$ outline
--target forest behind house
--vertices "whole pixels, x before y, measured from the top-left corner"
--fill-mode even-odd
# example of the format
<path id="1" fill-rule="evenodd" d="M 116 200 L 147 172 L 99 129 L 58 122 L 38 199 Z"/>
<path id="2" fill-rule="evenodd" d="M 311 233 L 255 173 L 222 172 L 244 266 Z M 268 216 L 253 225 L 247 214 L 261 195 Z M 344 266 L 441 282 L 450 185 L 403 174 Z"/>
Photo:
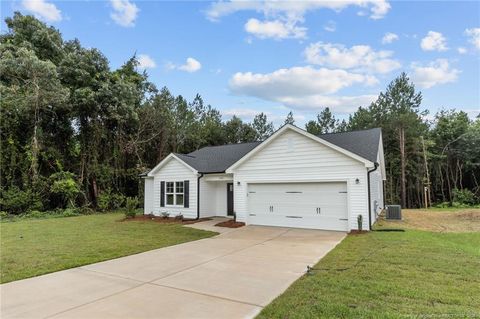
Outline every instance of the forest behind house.
<path id="1" fill-rule="evenodd" d="M 205 103 L 199 94 L 190 102 L 180 95 L 175 96 L 166 87 L 158 88 L 149 81 L 147 72 L 139 70 L 138 61 L 134 55 L 118 69 L 112 70 L 107 59 L 98 49 L 83 47 L 78 39 L 65 41 L 59 31 L 30 16 L 15 13 L 13 17 L 5 19 L 9 30 L 0 36 L 1 151 L 0 208 L 2 215 L 11 214 L 15 215 L 67 209 L 76 213 L 113 210 L 124 206 L 128 196 L 142 198 L 143 181 L 138 176 L 155 165 L 171 152 L 187 153 L 205 146 L 264 140 L 277 129 L 264 112 L 257 114 L 250 123 L 234 116 L 226 121 L 219 110 Z M 387 176 L 385 183 L 386 204 L 398 204 L 410 208 L 424 206 L 426 193 L 434 206 L 467 206 L 480 204 L 480 119 L 471 120 L 465 112 L 452 109 L 445 109 L 433 115 L 422 110 L 422 93 L 416 90 L 406 74 L 402 72 L 371 105 L 361 106 L 345 120 L 339 121 L 329 108 L 323 108 L 317 117 L 308 121 L 304 128 L 312 134 L 319 134 L 382 127 Z M 286 117 L 285 123 L 297 124 L 291 111 Z"/>

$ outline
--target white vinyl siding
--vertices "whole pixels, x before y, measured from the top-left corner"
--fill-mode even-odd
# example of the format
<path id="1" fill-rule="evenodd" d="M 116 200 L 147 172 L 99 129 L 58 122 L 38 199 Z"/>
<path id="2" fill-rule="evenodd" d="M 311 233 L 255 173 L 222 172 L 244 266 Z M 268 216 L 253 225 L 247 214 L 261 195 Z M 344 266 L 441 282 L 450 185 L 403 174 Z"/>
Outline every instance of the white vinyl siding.
<path id="1" fill-rule="evenodd" d="M 204 177 L 200 179 L 200 217 L 223 216 L 227 215 L 227 186 L 228 181 L 210 181 L 206 180 L 204 175 Z"/>
<path id="2" fill-rule="evenodd" d="M 284 182 L 345 182 L 347 186 L 348 229 L 357 229 L 357 217 L 360 213 L 363 217 L 363 228 L 368 230 L 367 178 L 365 165 L 360 162 L 291 130 L 287 130 L 256 154 L 234 170 L 234 182 L 235 188 L 234 205 L 238 220 L 249 223 L 247 201 L 249 183 Z"/>
<path id="3" fill-rule="evenodd" d="M 205 181 L 205 176 L 200 179 L 200 217 L 206 217 L 215 216 L 214 210 L 215 208 L 215 183 Z"/>
<path id="4" fill-rule="evenodd" d="M 370 175 L 370 187 L 371 203 L 372 221 L 372 225 L 374 224 L 385 205 L 384 201 L 383 188 L 383 178 L 385 170 L 383 156 L 383 144 L 380 139 L 379 150 L 377 157 L 377 162 L 380 166 L 374 171 Z"/>
<path id="5" fill-rule="evenodd" d="M 175 216 L 181 213 L 186 218 L 196 218 L 197 214 L 197 176 L 194 172 L 174 158 L 172 158 L 156 172 L 154 176 L 153 209 L 154 215 L 159 215 L 163 212 L 168 212 L 171 216 Z M 180 206 L 171 206 L 167 205 L 167 201 L 165 199 L 165 207 L 160 207 L 160 182 L 165 181 L 165 192 L 167 187 L 167 182 L 181 182 L 189 180 L 189 208 L 184 208 L 182 203 Z M 176 187 L 175 183 L 173 187 Z"/>
<path id="6" fill-rule="evenodd" d="M 372 220 L 372 224 L 375 222 L 384 205 L 383 200 L 383 185 L 381 176 L 381 172 L 377 170 L 370 173 L 370 186 L 371 202 Z"/>
<path id="7" fill-rule="evenodd" d="M 154 193 L 153 187 L 154 183 L 154 179 L 152 178 L 144 178 L 144 214 L 149 214 L 153 212 L 154 210 L 154 197 L 153 199 Z"/>

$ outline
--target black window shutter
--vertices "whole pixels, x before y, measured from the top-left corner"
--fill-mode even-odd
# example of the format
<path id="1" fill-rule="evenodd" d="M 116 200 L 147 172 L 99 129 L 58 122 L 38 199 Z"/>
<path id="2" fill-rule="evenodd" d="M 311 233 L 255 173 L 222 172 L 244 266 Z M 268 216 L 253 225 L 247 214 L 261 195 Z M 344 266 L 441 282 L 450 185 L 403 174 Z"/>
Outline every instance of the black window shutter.
<path id="1" fill-rule="evenodd" d="M 189 180 L 185 180 L 184 183 L 184 206 L 185 208 L 189 208 Z"/>
<path id="2" fill-rule="evenodd" d="M 160 183 L 160 207 L 165 207 L 165 183 L 166 182 L 162 181 Z"/>

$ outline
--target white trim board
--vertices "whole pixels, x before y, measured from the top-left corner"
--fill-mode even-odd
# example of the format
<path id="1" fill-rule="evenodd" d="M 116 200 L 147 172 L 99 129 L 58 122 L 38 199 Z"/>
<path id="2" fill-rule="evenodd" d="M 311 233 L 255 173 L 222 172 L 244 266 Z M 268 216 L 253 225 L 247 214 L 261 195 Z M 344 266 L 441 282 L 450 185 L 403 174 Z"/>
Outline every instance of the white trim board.
<path id="1" fill-rule="evenodd" d="M 173 153 L 171 153 L 166 157 L 149 172 L 148 175 L 150 177 L 154 176 L 155 172 L 157 171 L 169 161 L 169 160 L 174 159 L 178 161 L 183 165 L 189 169 L 195 174 L 198 174 L 198 171 L 186 163 Z"/>

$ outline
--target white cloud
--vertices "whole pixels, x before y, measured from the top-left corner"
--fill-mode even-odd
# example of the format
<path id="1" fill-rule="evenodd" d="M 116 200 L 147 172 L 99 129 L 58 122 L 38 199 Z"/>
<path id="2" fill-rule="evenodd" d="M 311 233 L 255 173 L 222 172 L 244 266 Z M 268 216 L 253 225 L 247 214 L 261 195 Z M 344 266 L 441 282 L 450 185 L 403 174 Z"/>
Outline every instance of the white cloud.
<path id="1" fill-rule="evenodd" d="M 273 72 L 264 74 L 248 72 L 244 73 L 238 72 L 230 79 L 230 89 L 235 94 L 256 97 L 264 100 L 282 103 L 283 105 L 297 109 L 316 109 L 327 106 L 335 107 L 345 111 L 348 105 L 354 105 L 351 107 L 355 108 L 366 103 L 366 101 L 371 102 L 371 96 L 353 97 L 327 96 L 355 84 L 374 85 L 378 83 L 378 80 L 372 76 L 353 73 L 343 70 L 338 69 L 334 70 L 323 68 L 314 68 L 310 66 L 303 67 L 294 67 L 286 69 L 280 69 Z"/>
<path id="2" fill-rule="evenodd" d="M 187 59 L 185 64 L 178 67 L 179 70 L 181 70 L 192 73 L 197 71 L 201 69 L 201 63 L 197 60 L 193 58 L 189 57 Z"/>
<path id="3" fill-rule="evenodd" d="M 303 17 L 307 11 L 322 9 L 331 9 L 336 11 L 340 11 L 350 6 L 358 6 L 364 8 L 370 8 L 370 17 L 373 19 L 383 18 L 388 12 L 390 8 L 390 4 L 385 0 L 345 0 L 343 1 L 220 1 L 213 3 L 207 11 L 207 17 L 212 20 L 217 20 L 222 17 L 240 11 L 252 11 L 261 12 L 268 16 L 283 15 L 293 17 Z"/>
<path id="4" fill-rule="evenodd" d="M 253 18 L 249 19 L 245 25 L 245 30 L 250 33 L 257 37 L 262 39 L 269 38 L 279 39 L 292 38 L 305 38 L 306 34 L 306 28 L 297 26 L 295 22 L 275 20 L 267 21 L 260 21 Z"/>
<path id="5" fill-rule="evenodd" d="M 370 46 L 364 45 L 358 45 L 348 48 L 340 44 L 335 44 L 318 42 L 309 45 L 304 52 L 307 62 L 314 64 L 345 69 L 352 69 L 358 71 L 363 71 L 375 73 L 388 73 L 401 67 L 401 63 L 396 60 L 389 58 L 393 55 L 393 51 L 374 51 Z"/>
<path id="6" fill-rule="evenodd" d="M 138 67 L 142 69 L 153 68 L 157 67 L 156 66 L 156 62 L 149 56 L 145 54 L 142 54 L 138 55 L 138 60 L 139 64 Z"/>
<path id="7" fill-rule="evenodd" d="M 140 11 L 138 7 L 133 3 L 128 0 L 110 0 L 113 10 L 109 16 L 118 24 L 124 27 L 133 27 L 139 11 Z"/>
<path id="8" fill-rule="evenodd" d="M 299 96 L 315 94 L 332 94 L 343 88 L 348 87 L 356 83 L 364 83 L 370 85 L 378 84 L 376 77 L 348 72 L 344 70 L 334 70 L 323 68 L 314 68 L 310 66 L 304 67 L 294 67 L 287 69 L 280 69 L 273 72 L 265 74 L 248 72 L 244 73 L 239 72 L 235 74 L 230 81 L 230 87 L 234 93 L 253 96 L 270 99 L 278 97 L 280 95 L 292 95 Z"/>
<path id="9" fill-rule="evenodd" d="M 353 0 L 331 1 L 253 1 L 234 0 L 230 1 L 220 1 L 212 3 L 206 14 L 208 19 L 215 21 L 226 15 L 241 11 L 253 11 L 258 12 L 264 15 L 266 21 L 262 22 L 256 19 L 250 19 L 244 27 L 247 31 L 265 38 L 273 37 L 277 39 L 292 38 L 304 38 L 306 34 L 307 28 L 298 25 L 303 24 L 306 12 L 322 9 L 330 9 L 338 12 L 350 6 L 358 6 L 362 8 L 370 8 L 370 18 L 375 19 L 379 19 L 384 17 L 390 9 L 389 3 L 385 0 Z"/>
<path id="10" fill-rule="evenodd" d="M 23 0 L 22 5 L 25 9 L 31 12 L 38 18 L 44 20 L 48 22 L 57 22 L 62 20 L 61 11 L 52 3 L 50 3 L 45 0 Z"/>
<path id="11" fill-rule="evenodd" d="M 394 33 L 388 32 L 383 36 L 382 41 L 383 44 L 388 44 L 398 40 L 399 38 L 399 36 L 398 35 Z"/>
<path id="12" fill-rule="evenodd" d="M 438 59 L 425 66 L 416 63 L 412 64 L 413 73 L 412 78 L 413 82 L 422 88 L 430 88 L 436 85 L 448 83 L 455 82 L 458 78 L 460 71 L 456 69 L 451 69 L 448 60 L 444 59 Z"/>
<path id="13" fill-rule="evenodd" d="M 446 39 L 443 35 L 442 33 L 437 32 L 433 31 L 429 31 L 426 37 L 424 37 L 421 41 L 421 48 L 425 51 L 444 51 L 448 50 L 448 48 L 446 44 Z"/>
<path id="14" fill-rule="evenodd" d="M 386 1 L 376 1 L 376 2 L 371 8 L 371 13 L 370 18 L 373 19 L 382 19 L 387 14 L 391 7 L 389 3 Z"/>
<path id="15" fill-rule="evenodd" d="M 335 113 L 351 113 L 357 110 L 359 106 L 367 106 L 377 99 L 377 95 L 342 96 L 312 95 L 305 97 L 285 97 L 280 101 L 287 106 L 299 110 L 308 111 L 319 110 L 325 107 L 330 107 Z"/>
<path id="16" fill-rule="evenodd" d="M 480 28 L 470 28 L 472 29 L 467 29 L 466 28 L 465 33 L 469 38 L 470 36 L 469 42 L 473 44 L 476 48 L 480 50 Z"/>
<path id="17" fill-rule="evenodd" d="M 323 27 L 325 31 L 330 32 L 335 32 L 336 30 L 336 23 L 333 21 L 329 21 L 323 26 L 325 27 Z"/>
<path id="18" fill-rule="evenodd" d="M 233 109 L 228 109 L 221 112 L 228 117 L 236 116 L 242 118 L 251 119 L 255 117 L 256 115 L 260 113 L 259 109 L 243 108 L 231 108 Z M 272 113 L 267 112 L 263 112 L 268 116 Z"/>
<path id="19" fill-rule="evenodd" d="M 467 53 L 467 49 L 464 47 L 458 47 L 457 50 L 458 53 L 461 54 L 465 54 Z"/>
<path id="20" fill-rule="evenodd" d="M 200 62 L 192 57 L 188 57 L 186 60 L 185 64 L 181 65 L 177 65 L 172 63 L 173 62 L 169 62 L 166 64 L 166 68 L 171 70 L 175 69 L 180 70 L 191 73 L 195 72 L 200 70 L 202 66 Z"/>

